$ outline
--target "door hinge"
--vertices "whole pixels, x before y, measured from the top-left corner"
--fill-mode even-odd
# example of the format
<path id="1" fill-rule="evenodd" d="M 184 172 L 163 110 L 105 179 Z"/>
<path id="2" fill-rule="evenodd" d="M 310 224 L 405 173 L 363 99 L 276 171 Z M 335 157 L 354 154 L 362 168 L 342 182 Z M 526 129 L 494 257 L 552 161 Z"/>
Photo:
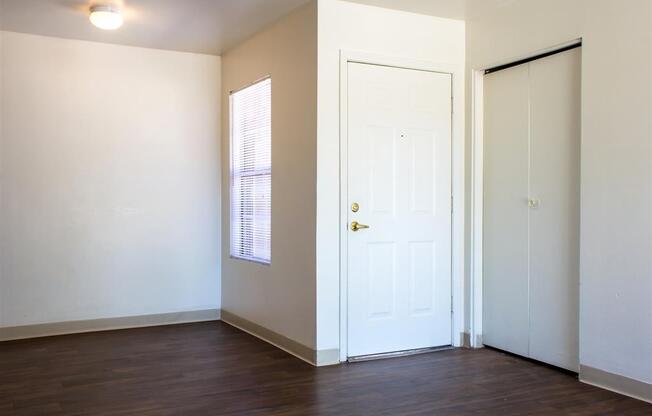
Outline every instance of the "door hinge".
<path id="1" fill-rule="evenodd" d="M 454 212 L 454 197 L 455 196 L 451 195 L 451 214 L 455 213 Z"/>

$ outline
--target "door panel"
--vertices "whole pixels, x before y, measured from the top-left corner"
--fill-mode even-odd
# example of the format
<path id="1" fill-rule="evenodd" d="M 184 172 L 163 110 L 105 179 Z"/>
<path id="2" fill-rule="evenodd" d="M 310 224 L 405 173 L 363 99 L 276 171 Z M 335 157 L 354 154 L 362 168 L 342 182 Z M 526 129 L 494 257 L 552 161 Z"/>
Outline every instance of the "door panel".
<path id="1" fill-rule="evenodd" d="M 409 312 L 410 316 L 415 316 L 423 314 L 432 314 L 435 300 L 434 285 L 432 277 L 435 273 L 434 267 L 435 261 L 432 254 L 436 252 L 432 241 L 426 242 L 409 242 L 409 287 L 410 291 L 409 306 Z"/>
<path id="2" fill-rule="evenodd" d="M 348 65 L 348 172 L 349 206 L 355 202 L 360 206 L 359 213 L 349 212 L 348 222 L 358 221 L 371 227 L 355 232 L 348 230 L 348 356 L 355 356 L 447 345 L 451 342 L 451 75 L 371 65 L 352 63 Z"/>
<path id="3" fill-rule="evenodd" d="M 579 327 L 579 262 L 580 156 L 580 48 L 530 63 L 531 119 L 531 197 L 540 200 L 539 207 L 530 211 L 531 236 L 530 293 L 530 357 L 574 371 L 579 371 L 578 343 Z"/>
<path id="4" fill-rule="evenodd" d="M 395 318 L 396 284 L 396 244 L 392 242 L 377 242 L 368 245 L 368 275 L 369 285 L 367 290 L 369 295 L 368 300 L 369 309 L 368 314 L 368 319 Z"/>
<path id="5" fill-rule="evenodd" d="M 529 126 L 528 65 L 523 65 L 487 75 L 484 84 L 485 108 L 484 131 L 484 189 L 483 298 L 483 341 L 486 345 L 523 355 L 528 355 L 529 308 L 528 301 L 529 292 L 528 277 L 528 146 Z"/>
<path id="6" fill-rule="evenodd" d="M 428 131 L 411 130 L 407 133 L 410 138 L 409 145 L 409 190 L 410 212 L 414 214 L 418 213 L 434 215 L 433 210 L 436 197 L 436 187 L 434 183 L 435 175 L 435 167 L 433 163 L 437 156 L 433 150 L 434 145 L 432 133 Z M 424 155 L 432 155 L 432 158 L 422 156 Z"/>
<path id="7" fill-rule="evenodd" d="M 370 170 L 369 174 L 370 208 L 375 213 L 393 215 L 395 206 L 396 168 L 394 159 L 396 151 L 395 144 L 394 129 L 389 127 L 369 126 L 367 136 L 365 137 L 367 145 L 366 147 L 370 153 L 369 158 Z"/>

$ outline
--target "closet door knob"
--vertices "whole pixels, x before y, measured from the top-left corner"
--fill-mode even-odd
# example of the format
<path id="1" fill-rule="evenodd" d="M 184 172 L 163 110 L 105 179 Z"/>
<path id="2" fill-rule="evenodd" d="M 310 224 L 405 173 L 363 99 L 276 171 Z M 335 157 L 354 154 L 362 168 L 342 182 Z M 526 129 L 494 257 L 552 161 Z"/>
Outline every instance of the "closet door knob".
<path id="1" fill-rule="evenodd" d="M 532 198 L 528 200 L 528 207 L 534 209 L 536 209 L 540 207 L 540 200 L 538 199 L 532 199 Z"/>

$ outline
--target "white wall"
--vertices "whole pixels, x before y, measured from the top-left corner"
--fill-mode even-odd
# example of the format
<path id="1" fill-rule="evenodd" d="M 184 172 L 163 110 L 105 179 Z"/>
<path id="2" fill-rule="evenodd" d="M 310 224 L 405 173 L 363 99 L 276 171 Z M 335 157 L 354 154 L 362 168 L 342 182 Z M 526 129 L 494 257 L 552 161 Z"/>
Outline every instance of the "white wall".
<path id="1" fill-rule="evenodd" d="M 339 93 L 340 50 L 354 51 L 380 55 L 385 57 L 441 63 L 464 70 L 465 49 L 465 24 L 461 21 L 444 19 L 374 7 L 336 0 L 320 0 L 319 9 L 318 150 L 317 170 L 318 174 L 317 189 L 317 345 L 319 350 L 339 349 L 340 345 L 340 252 L 340 227 L 345 226 L 340 221 L 339 174 L 340 164 L 339 153 L 340 117 Z M 454 86 L 459 124 L 453 127 L 460 134 L 464 128 L 463 117 L 464 83 L 460 76 Z M 463 139 L 453 145 L 463 152 Z M 463 170 L 455 176 L 460 180 Z"/>
<path id="2" fill-rule="evenodd" d="M 473 69 L 511 60 L 579 37 L 583 37 L 582 134 L 581 282 L 580 345 L 580 364 L 642 381 L 652 382 L 652 124 L 652 3 L 648 0 L 545 0 L 525 0 L 508 2 L 500 0 L 472 0 L 469 9 L 472 14 L 467 21 L 467 68 Z"/>
<path id="3" fill-rule="evenodd" d="M 2 123 L 0 146 L 0 327 L 42 323 L 210 309 L 220 307 L 220 270 L 219 93 L 220 61 L 217 57 L 102 44 L 4 32 L 2 54 Z"/>
<path id="4" fill-rule="evenodd" d="M 272 234 L 271 265 L 267 266 L 229 258 L 229 193 L 224 191 L 222 224 L 225 231 L 223 238 L 223 310 L 238 316 L 312 349 L 315 345 L 315 207 L 316 160 L 317 16 L 316 2 L 313 2 L 296 10 L 272 26 L 232 49 L 223 55 L 223 130 L 222 138 L 223 160 L 223 188 L 229 190 L 229 158 L 228 93 L 268 75 L 272 78 Z"/>

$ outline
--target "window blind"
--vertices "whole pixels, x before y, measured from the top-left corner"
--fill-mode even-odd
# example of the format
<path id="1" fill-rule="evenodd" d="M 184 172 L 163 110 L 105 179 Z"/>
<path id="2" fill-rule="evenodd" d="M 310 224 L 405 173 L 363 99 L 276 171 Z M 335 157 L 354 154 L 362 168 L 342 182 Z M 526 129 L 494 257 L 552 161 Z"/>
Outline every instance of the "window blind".
<path id="1" fill-rule="evenodd" d="M 230 98 L 231 158 L 231 253 L 232 257 L 268 264 L 271 263 L 271 94 L 271 79 L 267 78 L 232 94 Z"/>

